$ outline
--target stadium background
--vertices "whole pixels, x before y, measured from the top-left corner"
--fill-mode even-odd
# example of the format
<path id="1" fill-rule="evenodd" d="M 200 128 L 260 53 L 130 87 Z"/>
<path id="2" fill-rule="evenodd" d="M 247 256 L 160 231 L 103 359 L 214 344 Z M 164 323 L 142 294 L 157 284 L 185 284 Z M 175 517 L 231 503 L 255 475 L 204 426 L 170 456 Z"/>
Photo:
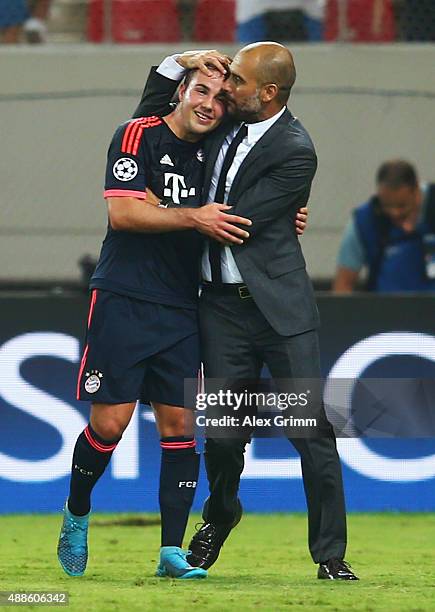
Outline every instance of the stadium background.
<path id="1" fill-rule="evenodd" d="M 374 172 L 382 159 L 401 156 L 413 161 L 424 180 L 434 180 L 434 59 L 432 3 L 427 3 L 427 18 L 413 43 L 407 2 L 394 3 L 374 1 L 334 3 L 285 1 L 213 2 L 230 10 L 202 26 L 220 40 L 212 43 L 196 32 L 194 3 L 180 2 L 180 29 L 170 25 L 170 1 L 114 0 L 112 17 L 99 13 L 104 3 L 58 0 L 53 3 L 47 45 L 0 47 L 0 108 L 1 158 L 0 323 L 0 512 L 58 511 L 64 501 L 72 446 L 85 421 L 86 408 L 73 400 L 86 300 L 83 291 L 83 256 L 96 257 L 105 231 L 106 209 L 101 193 L 107 145 L 114 127 L 130 116 L 135 107 L 150 66 L 179 49 L 218 47 L 231 54 L 251 37 L 268 34 L 278 22 L 288 24 L 272 38 L 285 41 L 288 34 L 299 74 L 290 105 L 314 137 L 320 162 L 310 202 L 309 228 L 302 240 L 310 272 L 319 288 L 326 288 L 333 273 L 340 236 L 351 209 L 372 192 Z M 325 377 L 354 344 L 385 332 L 385 354 L 372 365 L 368 353 L 365 376 L 433 376 L 435 351 L 423 354 L 418 348 L 434 338 L 432 297 L 335 298 L 321 294 L 323 368 Z M 435 510 L 435 441 L 430 438 L 341 441 L 349 510 Z M 158 444 L 148 409 L 141 408 L 95 495 L 95 510 L 157 510 Z M 251 446 L 241 489 L 248 511 L 301 510 L 305 508 L 297 460 L 285 440 L 259 441 Z M 161 25 L 151 41 L 147 24 L 150 18 Z M 203 473 L 195 507 L 205 496 L 205 477 Z M 158 12 L 164 5 L 166 20 L 158 22 Z M 134 8 L 134 20 L 128 20 L 128 4 Z M 405 333 L 415 334 L 407 346 Z M 381 18 L 373 8 L 382 4 Z M 359 4 L 363 11 L 348 12 Z M 285 7 L 287 21 L 279 18 Z M 402 341 L 403 354 L 396 356 Z"/>

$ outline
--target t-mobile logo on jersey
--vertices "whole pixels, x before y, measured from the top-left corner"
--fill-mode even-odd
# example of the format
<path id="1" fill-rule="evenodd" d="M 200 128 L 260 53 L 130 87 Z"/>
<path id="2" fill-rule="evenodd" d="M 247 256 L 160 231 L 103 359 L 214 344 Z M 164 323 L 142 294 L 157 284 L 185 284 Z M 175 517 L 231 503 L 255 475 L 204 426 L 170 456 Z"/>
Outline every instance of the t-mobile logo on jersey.
<path id="1" fill-rule="evenodd" d="M 175 204 L 180 204 L 180 198 L 186 198 L 189 196 L 196 196 L 196 191 L 195 187 L 188 189 L 186 185 L 185 178 L 184 176 L 173 173 L 164 173 L 165 182 L 164 197 L 170 197 Z"/>
<path id="2" fill-rule="evenodd" d="M 185 487 L 188 488 L 196 488 L 197 482 L 198 481 L 179 481 L 178 486 L 179 484 L 179 488 Z"/>

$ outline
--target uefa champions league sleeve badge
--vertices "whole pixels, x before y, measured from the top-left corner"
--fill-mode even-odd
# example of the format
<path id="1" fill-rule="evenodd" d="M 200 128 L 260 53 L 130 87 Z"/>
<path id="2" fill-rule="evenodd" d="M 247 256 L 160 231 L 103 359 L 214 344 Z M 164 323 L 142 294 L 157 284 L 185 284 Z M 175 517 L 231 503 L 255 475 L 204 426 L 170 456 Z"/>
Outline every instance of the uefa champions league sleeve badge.
<path id="1" fill-rule="evenodd" d="M 138 166 L 135 160 L 128 158 L 119 158 L 115 163 L 113 167 L 113 174 L 116 179 L 125 182 L 133 180 L 137 176 L 138 172 Z"/>

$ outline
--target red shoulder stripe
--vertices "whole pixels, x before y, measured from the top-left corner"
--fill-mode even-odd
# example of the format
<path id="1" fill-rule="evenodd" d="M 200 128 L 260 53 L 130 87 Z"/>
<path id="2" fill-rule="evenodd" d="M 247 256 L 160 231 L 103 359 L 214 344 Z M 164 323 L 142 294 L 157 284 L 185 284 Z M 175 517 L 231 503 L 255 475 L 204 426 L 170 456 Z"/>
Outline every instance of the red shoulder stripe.
<path id="1" fill-rule="evenodd" d="M 129 135 L 126 147 L 123 151 L 125 153 L 132 153 L 133 145 L 137 132 L 139 131 L 141 126 L 141 122 L 136 122 L 130 132 Z"/>
<path id="2" fill-rule="evenodd" d="M 137 129 L 139 123 L 140 124 L 143 120 L 143 118 L 139 118 L 131 121 L 127 127 L 127 128 L 124 134 L 124 138 L 123 138 L 121 151 L 124 152 L 128 152 L 129 144 L 131 140 L 132 133 Z"/>
<path id="3" fill-rule="evenodd" d="M 140 142 L 144 129 L 155 127 L 161 124 L 162 120 L 158 117 L 152 115 L 151 117 L 141 118 L 132 121 L 126 129 L 122 143 L 121 152 L 129 154 L 136 155 L 139 147 Z"/>
<path id="4" fill-rule="evenodd" d="M 142 135 L 145 128 L 145 126 L 144 125 L 140 125 L 134 136 L 134 140 L 132 144 L 132 148 L 131 152 L 133 155 L 137 155 L 137 153 Z"/>
<path id="5" fill-rule="evenodd" d="M 137 155 L 137 153 L 143 133 L 145 129 L 157 126 L 161 124 L 161 121 L 157 122 L 152 122 L 140 124 L 137 131 L 135 132 L 134 139 L 132 146 L 132 153 L 133 155 Z"/>
<path id="6" fill-rule="evenodd" d="M 128 140 L 131 132 L 137 123 L 138 120 L 132 120 L 128 125 L 124 133 L 121 149 L 122 152 L 125 152 Z"/>

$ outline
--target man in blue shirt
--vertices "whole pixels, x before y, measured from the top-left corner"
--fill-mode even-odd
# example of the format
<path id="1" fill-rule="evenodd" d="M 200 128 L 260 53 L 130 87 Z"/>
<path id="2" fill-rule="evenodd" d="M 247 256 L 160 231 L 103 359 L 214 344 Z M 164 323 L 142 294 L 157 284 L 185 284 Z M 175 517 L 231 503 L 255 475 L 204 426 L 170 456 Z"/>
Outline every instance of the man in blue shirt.
<path id="1" fill-rule="evenodd" d="M 358 207 L 355 211 L 345 230 L 338 255 L 337 270 L 332 289 L 338 293 L 347 293 L 355 290 L 362 268 L 369 270 L 365 289 L 377 292 L 435 291 L 435 188 L 431 185 L 420 185 L 415 168 L 409 162 L 402 160 L 391 160 L 383 163 L 377 171 L 377 193 L 367 202 Z"/>

